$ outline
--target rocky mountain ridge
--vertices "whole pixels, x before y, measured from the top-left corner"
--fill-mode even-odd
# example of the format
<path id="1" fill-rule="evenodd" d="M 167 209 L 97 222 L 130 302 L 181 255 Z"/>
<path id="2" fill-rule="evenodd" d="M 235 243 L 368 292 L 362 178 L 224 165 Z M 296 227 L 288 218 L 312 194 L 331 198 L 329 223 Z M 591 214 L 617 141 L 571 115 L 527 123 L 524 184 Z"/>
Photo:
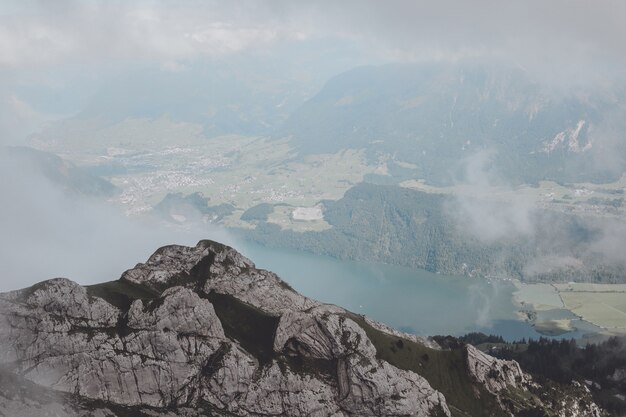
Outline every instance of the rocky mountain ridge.
<path id="1" fill-rule="evenodd" d="M 22 290 L 0 294 L 0 415 L 109 416 L 404 416 L 600 416 L 600 412 L 581 386 L 560 387 L 549 392 L 524 373 L 516 362 L 498 360 L 461 343 L 444 349 L 432 340 L 407 335 L 333 305 L 325 305 L 298 294 L 272 272 L 257 269 L 253 263 L 231 248 L 212 241 L 200 241 L 195 247 L 169 246 L 158 249 L 147 261 L 125 272 L 119 280 L 87 287 L 59 277 Z"/>
<path id="2" fill-rule="evenodd" d="M 498 156 L 492 161 L 494 171 L 508 182 L 515 184 L 532 183 L 548 179 L 560 182 L 610 182 L 619 178 L 624 170 L 593 163 L 606 152 L 623 155 L 626 149 L 622 144 L 612 144 L 604 130 L 612 126 L 623 126 L 624 87 L 616 82 L 608 88 L 598 85 L 574 88 L 565 91 L 518 67 L 502 63 L 481 63 L 463 60 L 454 63 L 408 63 L 358 67 L 331 78 L 318 93 L 296 109 L 274 136 L 292 138 L 293 145 L 303 154 L 332 153 L 342 149 L 365 149 L 370 159 L 375 162 L 384 155 L 415 166 L 411 177 L 424 179 L 428 184 L 453 185 L 466 175 L 459 162 L 481 151 L 489 150 Z"/>

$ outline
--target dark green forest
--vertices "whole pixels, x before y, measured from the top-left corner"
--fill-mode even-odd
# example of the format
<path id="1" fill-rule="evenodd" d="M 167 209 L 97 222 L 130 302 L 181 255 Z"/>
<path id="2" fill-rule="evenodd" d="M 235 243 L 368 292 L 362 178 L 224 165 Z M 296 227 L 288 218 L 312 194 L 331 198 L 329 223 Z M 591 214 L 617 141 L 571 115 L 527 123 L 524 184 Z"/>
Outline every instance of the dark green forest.
<path id="1" fill-rule="evenodd" d="M 486 276 L 494 275 L 517 278 L 527 281 L 557 281 L 626 282 L 626 269 L 622 263 L 609 262 L 595 254 L 590 248 L 594 242 L 601 238 L 606 225 L 599 219 L 588 219 L 555 211 L 536 209 L 530 215 L 537 231 L 531 236 L 506 236 L 496 241 L 486 242 L 466 231 L 450 211 L 454 203 L 453 197 L 440 194 L 426 193 L 396 186 L 361 183 L 348 190 L 342 199 L 335 201 L 323 201 L 325 220 L 333 227 L 320 232 L 296 232 L 282 229 L 277 225 L 265 221 L 268 206 L 264 205 L 249 209 L 247 217 L 255 220 L 256 229 L 236 231 L 244 237 L 270 247 L 289 248 L 345 259 L 378 262 L 425 269 L 432 272 Z M 531 268 L 527 267 L 546 256 L 572 258 L 577 260 L 576 268 L 566 264 Z"/>

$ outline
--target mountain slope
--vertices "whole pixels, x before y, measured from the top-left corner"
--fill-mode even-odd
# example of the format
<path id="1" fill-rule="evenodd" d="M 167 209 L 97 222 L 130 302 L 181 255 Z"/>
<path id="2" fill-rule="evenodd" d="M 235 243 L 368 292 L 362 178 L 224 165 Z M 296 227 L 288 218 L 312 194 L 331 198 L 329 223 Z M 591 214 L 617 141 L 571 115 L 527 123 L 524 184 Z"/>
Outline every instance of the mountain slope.
<path id="1" fill-rule="evenodd" d="M 579 416 L 600 415 L 592 401 L 578 401 L 589 394 L 571 387 L 555 392 L 548 402 L 540 398 L 541 387 L 524 374 L 516 363 L 498 360 L 462 344 L 444 350 L 432 341 L 406 335 L 332 305 L 324 305 L 300 295 L 271 272 L 256 269 L 253 263 L 229 247 L 210 241 L 200 241 L 196 247 L 168 246 L 157 250 L 146 263 L 125 272 L 119 280 L 85 288 L 61 277 L 0 296 L 0 359 L 3 369 L 0 380 L 0 407 L 15 409 L 62 403 L 70 415 L 83 415 L 86 408 L 101 416 L 427 416 L 451 416 L 562 415 Z M 23 387 L 19 396 L 11 395 L 17 385 Z"/>
<path id="2" fill-rule="evenodd" d="M 331 227 L 322 231 L 298 232 L 282 228 L 277 224 L 257 219 L 255 228 L 236 231 L 247 238 L 267 246 L 289 248 L 345 259 L 382 262 L 449 274 L 494 275 L 509 276 L 528 281 L 559 280 L 618 283 L 626 282 L 625 261 L 607 258 L 598 250 L 607 230 L 617 229 L 618 222 L 602 218 L 590 218 L 538 208 L 529 211 L 528 217 L 536 227 L 533 234 L 512 233 L 497 240 L 485 240 L 468 231 L 459 214 L 458 203 L 453 196 L 419 191 L 397 186 L 361 183 L 351 187 L 339 201 L 323 201 L 325 219 Z M 492 207 L 506 213 L 506 202 L 495 202 Z"/>
<path id="3" fill-rule="evenodd" d="M 277 135 L 290 137 L 302 153 L 334 152 L 345 148 L 367 149 L 373 159 L 386 155 L 418 166 L 418 176 L 432 183 L 447 184 L 456 179 L 458 160 L 485 149 L 498 153 L 496 167 L 513 182 L 532 182 L 549 179 L 564 181 L 604 181 L 622 174 L 626 152 L 623 141 L 615 140 L 623 132 L 624 94 L 616 86 L 595 88 L 566 94 L 543 84 L 521 69 L 498 65 L 479 65 L 463 62 L 456 64 L 401 64 L 357 68 L 332 78 L 321 91 L 292 114 Z M 615 167 L 595 163 L 610 153 L 617 162 Z"/>

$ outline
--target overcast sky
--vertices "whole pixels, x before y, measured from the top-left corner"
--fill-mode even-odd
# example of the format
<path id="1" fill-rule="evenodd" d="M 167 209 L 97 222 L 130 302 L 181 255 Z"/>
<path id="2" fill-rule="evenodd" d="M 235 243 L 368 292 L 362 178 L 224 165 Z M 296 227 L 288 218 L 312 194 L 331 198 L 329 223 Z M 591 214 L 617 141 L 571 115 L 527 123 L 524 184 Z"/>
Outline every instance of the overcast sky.
<path id="1" fill-rule="evenodd" d="M 583 0 L 501 0 L 373 1 L 369 0 L 273 1 L 191 1 L 5 0 L 0 3 L 0 136 L 3 143 L 24 136 L 44 122 L 76 111 L 102 79 L 141 64 L 175 72 L 197 62 L 246 55 L 262 55 L 281 64 L 290 58 L 283 53 L 286 45 L 298 49 L 304 57 L 313 44 L 347 42 L 355 49 L 343 65 L 325 69 L 346 70 L 348 65 L 377 64 L 396 61 L 451 60 L 466 58 L 485 59 L 496 58 L 536 73 L 548 80 L 571 83 L 602 81 L 608 77 L 623 76 L 626 65 L 626 2 L 618 0 L 595 1 Z M 56 90 L 55 111 L 42 108 L 45 100 L 37 96 L 38 91 Z M 324 64 L 325 57 L 311 50 L 311 67 Z M 325 58 L 332 62 L 337 54 Z"/>
<path id="2" fill-rule="evenodd" d="M 166 62 L 264 48 L 281 41 L 296 42 L 318 37 L 348 37 L 369 44 L 381 53 L 407 59 L 492 54 L 524 60 L 534 57 L 548 58 L 556 64 L 580 64 L 600 60 L 607 64 L 623 64 L 626 59 L 625 26 L 626 2 L 615 0 L 496 0 L 378 1 L 356 0 L 299 2 L 282 0 L 267 1 L 40 1 L 3 1 L 0 7 L 0 65 L 5 68 L 21 68 L 37 65 L 63 64 L 144 58 Z"/>

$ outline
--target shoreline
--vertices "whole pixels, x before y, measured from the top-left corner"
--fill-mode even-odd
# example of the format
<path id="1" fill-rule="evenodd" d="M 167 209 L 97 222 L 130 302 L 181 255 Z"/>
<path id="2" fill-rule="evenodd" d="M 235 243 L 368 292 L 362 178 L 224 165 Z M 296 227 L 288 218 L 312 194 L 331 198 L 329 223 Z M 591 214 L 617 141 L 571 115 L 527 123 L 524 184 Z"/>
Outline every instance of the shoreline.
<path id="1" fill-rule="evenodd" d="M 604 304 L 601 297 L 610 298 L 613 303 L 623 301 L 626 305 L 626 284 L 598 284 L 576 283 L 559 284 L 549 283 L 525 283 L 513 278 L 512 282 L 516 289 L 512 295 L 513 304 L 518 308 L 517 316 L 519 320 L 527 322 L 541 335 L 552 337 L 565 335 L 569 333 L 584 332 L 579 338 L 603 338 L 626 334 L 626 313 L 611 305 Z M 608 314 L 604 310 L 622 313 L 623 317 L 618 314 L 617 318 Z M 614 323 L 616 326 L 607 326 L 606 323 Z M 613 301 L 620 298 L 623 292 L 623 300 Z M 564 297 L 563 293 L 567 293 L 569 297 Z"/>

